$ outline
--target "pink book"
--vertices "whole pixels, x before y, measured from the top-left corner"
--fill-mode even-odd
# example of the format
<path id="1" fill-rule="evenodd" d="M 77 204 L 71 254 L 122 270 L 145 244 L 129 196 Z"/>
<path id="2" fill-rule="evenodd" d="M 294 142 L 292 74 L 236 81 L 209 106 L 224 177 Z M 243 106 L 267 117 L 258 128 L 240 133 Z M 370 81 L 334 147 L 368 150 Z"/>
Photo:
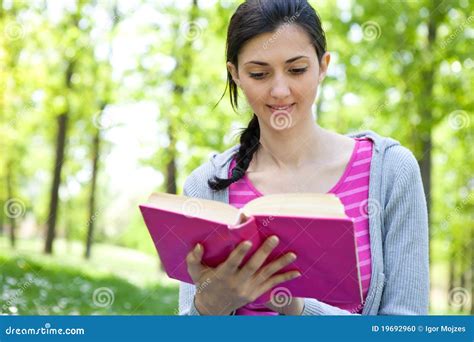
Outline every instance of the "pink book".
<path id="1" fill-rule="evenodd" d="M 239 210 L 225 203 L 162 193 L 151 194 L 148 203 L 139 206 L 164 268 L 169 277 L 189 283 L 193 283 L 187 271 L 186 256 L 198 242 L 204 246 L 203 263 L 211 267 L 215 267 L 225 260 L 233 249 L 244 240 L 252 240 L 252 247 L 242 263 L 244 265 L 268 236 L 277 235 L 281 241 L 267 259 L 266 264 L 289 252 L 294 252 L 297 256 L 297 260 L 277 273 L 298 269 L 302 276 L 280 284 L 257 299 L 256 303 L 263 303 L 269 300 L 273 289 L 294 297 L 309 297 L 346 310 L 353 310 L 362 304 L 362 290 L 358 266 L 353 221 L 345 215 L 343 205 L 335 195 L 302 193 L 269 195 L 252 200 Z"/>

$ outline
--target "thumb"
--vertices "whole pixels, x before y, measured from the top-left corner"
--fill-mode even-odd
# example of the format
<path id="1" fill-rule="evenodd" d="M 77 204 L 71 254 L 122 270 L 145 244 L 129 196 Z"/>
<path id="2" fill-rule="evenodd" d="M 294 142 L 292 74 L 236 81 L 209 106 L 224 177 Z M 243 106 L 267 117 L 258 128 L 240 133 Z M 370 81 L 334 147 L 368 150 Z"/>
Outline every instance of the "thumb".
<path id="1" fill-rule="evenodd" d="M 203 247 L 202 245 L 198 243 L 193 250 L 190 251 L 187 256 L 186 259 L 188 271 L 190 275 L 194 282 L 196 282 L 199 275 L 203 269 L 205 267 L 201 264 L 203 253 Z"/>
<path id="2" fill-rule="evenodd" d="M 193 253 L 196 259 L 199 263 L 201 263 L 203 254 L 203 246 L 199 243 L 197 243 L 193 251 Z"/>
<path id="3" fill-rule="evenodd" d="M 242 210 L 239 210 L 239 214 L 237 218 L 237 220 L 234 225 L 239 225 L 245 222 L 249 219 Z"/>

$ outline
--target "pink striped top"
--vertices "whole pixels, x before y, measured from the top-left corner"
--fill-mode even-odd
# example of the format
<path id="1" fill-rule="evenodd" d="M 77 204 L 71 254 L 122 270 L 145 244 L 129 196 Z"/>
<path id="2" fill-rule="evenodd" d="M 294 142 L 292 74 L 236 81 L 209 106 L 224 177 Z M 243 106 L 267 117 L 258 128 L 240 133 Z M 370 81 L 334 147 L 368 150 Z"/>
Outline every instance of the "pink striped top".
<path id="1" fill-rule="evenodd" d="M 371 257 L 368 212 L 368 198 L 370 166 L 372 155 L 372 141 L 366 138 L 355 138 L 356 142 L 352 155 L 343 175 L 328 193 L 333 193 L 340 199 L 344 206 L 346 214 L 355 220 L 355 230 L 364 301 L 365 301 L 369 288 L 371 275 Z M 243 178 L 229 186 L 229 203 L 235 207 L 240 208 L 253 199 L 264 195 L 253 186 L 246 173 Z M 275 315 L 276 313 L 267 309 L 264 305 L 254 304 L 251 303 L 237 310 L 236 314 L 241 315 Z M 232 170 L 236 164 L 235 158 L 231 163 L 229 170 L 229 177 L 231 176 Z M 362 312 L 362 306 L 358 312 Z"/>

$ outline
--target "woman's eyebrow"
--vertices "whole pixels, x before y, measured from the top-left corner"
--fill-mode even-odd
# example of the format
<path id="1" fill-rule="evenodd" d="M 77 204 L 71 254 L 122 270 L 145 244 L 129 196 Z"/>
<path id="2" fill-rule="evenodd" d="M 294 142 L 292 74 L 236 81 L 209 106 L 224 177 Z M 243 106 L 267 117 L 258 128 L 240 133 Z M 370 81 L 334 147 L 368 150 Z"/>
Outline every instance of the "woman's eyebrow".
<path id="1" fill-rule="evenodd" d="M 291 63 L 299 59 L 304 58 L 308 58 L 307 56 L 301 55 L 299 56 L 293 57 L 289 59 L 284 63 L 286 64 Z M 268 66 L 269 64 L 265 62 L 259 61 L 251 61 L 244 63 L 244 65 L 249 64 L 255 64 L 263 66 Z"/>

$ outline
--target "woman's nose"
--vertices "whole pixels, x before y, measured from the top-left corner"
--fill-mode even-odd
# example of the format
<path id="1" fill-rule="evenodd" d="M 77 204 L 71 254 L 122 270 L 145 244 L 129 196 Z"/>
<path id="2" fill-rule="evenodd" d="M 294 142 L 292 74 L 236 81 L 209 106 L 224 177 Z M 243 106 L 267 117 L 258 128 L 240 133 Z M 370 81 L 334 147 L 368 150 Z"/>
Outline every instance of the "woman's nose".
<path id="1" fill-rule="evenodd" d="M 280 76 L 276 76 L 274 80 L 271 90 L 271 96 L 275 98 L 284 98 L 290 95 L 290 90 L 289 85 L 287 81 L 284 77 Z"/>

